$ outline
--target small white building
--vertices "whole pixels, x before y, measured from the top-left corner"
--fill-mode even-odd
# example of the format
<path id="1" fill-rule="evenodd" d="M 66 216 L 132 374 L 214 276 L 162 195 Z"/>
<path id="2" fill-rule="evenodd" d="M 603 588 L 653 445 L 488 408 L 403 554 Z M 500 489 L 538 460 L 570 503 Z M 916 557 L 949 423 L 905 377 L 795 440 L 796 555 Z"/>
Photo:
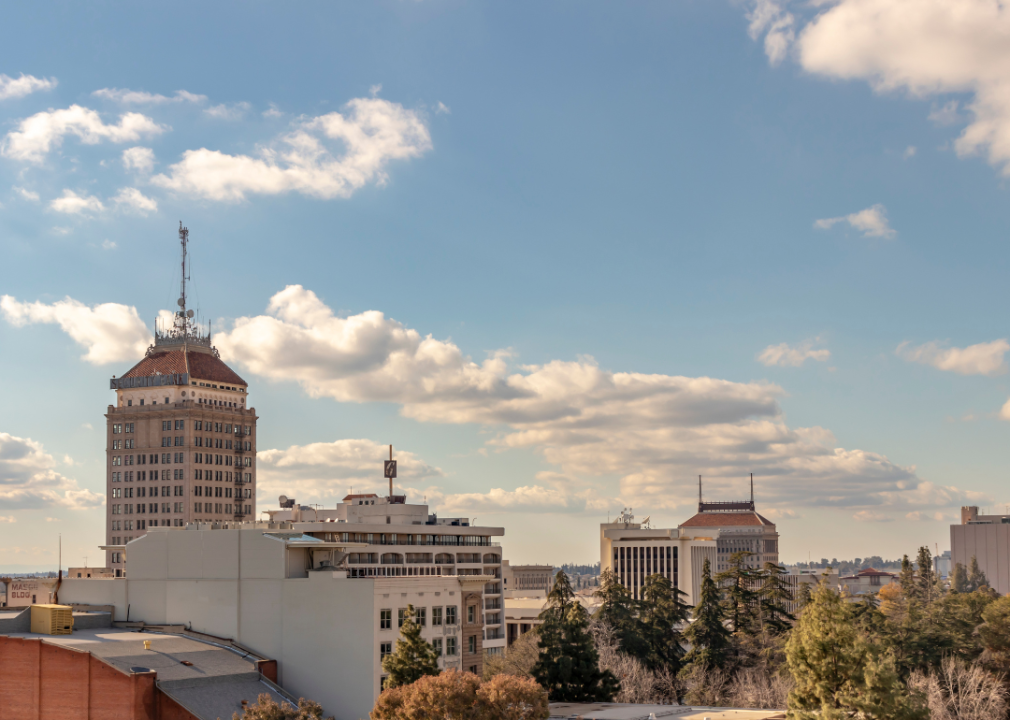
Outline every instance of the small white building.
<path id="1" fill-rule="evenodd" d="M 846 589 L 851 596 L 859 596 L 876 593 L 883 587 L 899 580 L 898 574 L 871 568 L 865 568 L 854 575 L 837 578 L 839 587 Z"/>
<path id="2" fill-rule="evenodd" d="M 368 543 L 322 539 L 306 535 L 289 523 L 193 524 L 184 528 L 156 527 L 128 545 L 130 571 L 127 577 L 111 579 L 67 578 L 58 593 L 61 604 L 114 606 L 114 620 L 163 625 L 183 625 L 192 630 L 232 640 L 278 663 L 278 682 L 295 695 L 317 700 L 336 720 L 366 719 L 382 686 L 381 658 L 393 649 L 408 605 L 413 605 L 424 637 L 442 650 L 441 666 L 482 673 L 483 643 L 482 592 L 492 578 L 482 575 L 377 576 L 351 579 L 341 566 L 349 553 L 367 550 Z"/>

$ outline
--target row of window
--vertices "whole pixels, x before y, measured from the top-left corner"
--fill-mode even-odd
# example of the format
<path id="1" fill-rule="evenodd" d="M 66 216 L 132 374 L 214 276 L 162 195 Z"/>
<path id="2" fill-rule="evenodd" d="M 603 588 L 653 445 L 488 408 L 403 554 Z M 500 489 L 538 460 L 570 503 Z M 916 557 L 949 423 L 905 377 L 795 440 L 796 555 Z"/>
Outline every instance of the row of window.
<path id="1" fill-rule="evenodd" d="M 171 402 L 169 397 L 164 397 L 164 404 L 167 405 Z M 141 398 L 139 402 L 140 407 L 145 405 L 145 399 Z M 132 406 L 133 399 L 127 399 L 127 406 Z M 156 405 L 157 401 L 153 399 L 151 405 Z"/>
<path id="2" fill-rule="evenodd" d="M 152 514 L 159 512 L 159 503 L 140 503 L 135 505 L 131 504 L 115 504 L 111 505 L 112 515 L 127 514 L 143 514 L 147 513 Z M 160 503 L 160 513 L 184 513 L 184 502 L 176 502 L 174 503 Z"/>
<path id="3" fill-rule="evenodd" d="M 670 580 L 674 587 L 678 587 L 678 548 L 669 546 L 625 547 L 614 547 L 614 572 L 620 582 L 631 591 L 633 599 L 639 599 L 639 593 L 647 578 L 654 574 L 659 574 Z"/>
<path id="4" fill-rule="evenodd" d="M 157 470 L 147 471 L 116 471 L 111 473 L 111 482 L 115 483 L 124 482 L 128 483 L 136 481 L 141 482 L 148 480 L 152 481 L 185 480 L 185 471 L 181 469 L 170 470 L 166 469 L 159 474 Z M 194 473 L 194 480 L 213 480 L 219 482 L 233 482 L 239 482 L 252 483 L 252 473 L 233 473 L 229 471 L 215 471 L 196 469 Z"/>
<path id="5" fill-rule="evenodd" d="M 245 392 L 244 388 L 222 385 L 219 389 L 218 385 L 209 383 L 199 382 L 199 386 L 214 389 L 228 390 L 230 391 Z M 196 380 L 191 384 L 197 385 Z"/>
<path id="6" fill-rule="evenodd" d="M 444 621 L 444 625 L 456 625 L 458 606 L 452 605 L 443 607 L 439 606 L 431 608 L 432 626 L 442 626 Z M 392 629 L 392 609 L 380 609 L 380 629 L 385 630 Z M 428 607 L 415 607 L 413 621 L 421 627 L 426 627 Z M 408 608 L 398 608 L 398 621 L 397 628 L 402 627 L 408 616 Z"/>
<path id="7" fill-rule="evenodd" d="M 343 542 L 360 542 L 375 545 L 410 545 L 433 546 L 473 546 L 480 547 L 491 546 L 490 537 L 486 536 L 454 535 L 431 535 L 392 533 L 345 533 L 333 533 L 340 536 L 339 540 Z"/>
<path id="8" fill-rule="evenodd" d="M 243 426 L 235 424 L 197 420 L 193 421 L 194 426 L 194 430 L 203 431 L 222 432 L 228 434 L 245 435 L 247 436 L 251 434 L 251 426 Z M 181 430 L 185 430 L 185 420 L 179 419 L 175 420 L 162 420 L 162 431 Z M 131 430 L 132 433 L 132 424 L 130 424 Z"/>
<path id="9" fill-rule="evenodd" d="M 209 513 L 213 512 L 219 514 L 224 513 L 224 514 L 243 513 L 243 505 L 235 504 L 236 505 L 229 504 L 213 503 L 213 510 L 211 509 L 212 503 L 200 503 L 198 502 L 194 504 L 194 511 L 198 513 L 202 512 Z M 250 515 L 252 511 L 251 503 L 244 505 L 244 514 Z"/>
<path id="10" fill-rule="evenodd" d="M 195 464 L 208 464 L 229 466 L 252 467 L 252 457 L 234 457 L 230 455 L 215 455 L 208 453 L 193 453 L 193 460 Z M 150 455 L 116 455 L 111 457 L 111 463 L 114 467 L 151 464 L 158 464 L 159 454 Z M 160 453 L 160 464 L 181 464 L 185 462 L 185 452 L 176 452 L 174 453 Z"/>
<path id="11" fill-rule="evenodd" d="M 444 638 L 445 646 L 444 654 L 448 657 L 456 656 L 458 652 L 457 638 L 452 636 Z M 436 657 L 443 657 L 443 637 L 437 637 L 432 639 L 431 644 L 435 652 Z M 386 656 L 391 654 L 393 645 L 392 641 L 380 642 L 380 663 Z M 468 638 L 469 642 L 469 653 L 476 653 L 476 637 L 472 636 Z"/>
<path id="12" fill-rule="evenodd" d="M 224 486 L 194 486 L 194 495 L 198 497 L 216 497 L 233 498 L 233 487 Z M 234 488 L 234 497 L 239 498 L 251 498 L 252 489 Z"/>
<path id="13" fill-rule="evenodd" d="M 196 436 L 193 440 L 195 447 L 203 447 L 232 450 L 230 449 L 252 451 L 252 441 L 235 440 L 235 441 L 218 438 Z"/>
<path id="14" fill-rule="evenodd" d="M 135 446 L 135 439 L 116 439 L 112 441 L 112 450 L 133 449 Z"/>
<path id="15" fill-rule="evenodd" d="M 123 498 L 133 498 L 136 490 L 136 498 L 145 497 L 148 488 L 141 486 L 134 488 L 130 487 L 124 488 L 112 488 L 111 495 L 112 499 Z M 160 493 L 162 497 L 177 496 L 184 496 L 184 486 L 179 485 L 175 486 L 170 486 L 166 485 L 161 487 Z M 150 488 L 150 497 L 158 497 L 158 486 L 154 486 Z"/>
<path id="16" fill-rule="evenodd" d="M 111 504 L 112 515 L 149 514 L 184 514 L 184 503 L 180 502 L 174 503 L 156 503 L 122 504 Z M 198 513 L 222 513 L 227 514 L 240 513 L 244 510 L 246 516 L 252 513 L 252 504 L 244 504 L 196 502 L 193 510 Z M 111 530 L 133 530 L 134 520 L 111 520 Z M 137 529 L 144 529 L 144 520 L 137 520 Z"/>
<path id="17" fill-rule="evenodd" d="M 113 434 L 132 433 L 134 432 L 134 423 L 115 423 L 112 430 Z"/>

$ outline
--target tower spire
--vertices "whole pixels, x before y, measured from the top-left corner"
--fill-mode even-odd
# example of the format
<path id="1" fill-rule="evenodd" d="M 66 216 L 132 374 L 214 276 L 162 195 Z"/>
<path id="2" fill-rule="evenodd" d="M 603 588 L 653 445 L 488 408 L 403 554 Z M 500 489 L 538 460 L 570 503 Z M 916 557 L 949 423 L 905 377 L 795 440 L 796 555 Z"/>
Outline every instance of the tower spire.
<path id="1" fill-rule="evenodd" d="M 702 505 L 703 501 L 702 492 L 702 477 L 703 476 L 699 475 L 699 512 L 702 512 Z"/>

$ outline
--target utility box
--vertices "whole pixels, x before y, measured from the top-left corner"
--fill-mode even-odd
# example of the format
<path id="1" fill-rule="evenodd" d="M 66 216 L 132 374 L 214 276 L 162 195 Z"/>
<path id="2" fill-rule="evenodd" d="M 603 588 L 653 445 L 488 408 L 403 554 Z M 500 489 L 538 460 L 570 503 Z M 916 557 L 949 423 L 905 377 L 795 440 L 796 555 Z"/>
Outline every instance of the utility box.
<path id="1" fill-rule="evenodd" d="M 31 606 L 31 632 L 40 634 L 53 635 L 68 635 L 72 633 L 73 623 L 72 610 L 70 606 L 51 604 L 37 604 Z"/>

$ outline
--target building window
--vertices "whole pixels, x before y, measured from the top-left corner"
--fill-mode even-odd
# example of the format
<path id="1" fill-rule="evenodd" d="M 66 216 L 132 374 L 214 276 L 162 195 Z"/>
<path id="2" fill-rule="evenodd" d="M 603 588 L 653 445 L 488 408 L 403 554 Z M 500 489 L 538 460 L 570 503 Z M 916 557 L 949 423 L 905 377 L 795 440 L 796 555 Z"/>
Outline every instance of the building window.
<path id="1" fill-rule="evenodd" d="M 203 426 L 203 422 L 199 420 L 195 421 L 194 429 L 197 430 L 201 430 L 203 429 L 202 424 Z"/>
<path id="2" fill-rule="evenodd" d="M 445 621 L 446 625 L 457 625 L 457 606 L 447 606 L 445 609 Z"/>
<path id="3" fill-rule="evenodd" d="M 195 503 L 194 504 L 194 512 L 199 513 L 203 512 L 202 511 L 202 503 L 198 502 L 197 502 Z"/>
<path id="4" fill-rule="evenodd" d="M 177 430 L 183 430 L 184 428 L 184 420 L 176 420 L 175 423 L 174 429 Z"/>
<path id="5" fill-rule="evenodd" d="M 400 608 L 398 611 L 398 627 L 402 627 L 405 621 L 407 610 L 404 608 Z"/>
<path id="6" fill-rule="evenodd" d="M 471 654 L 475 654 L 477 651 L 477 636 L 468 636 L 468 652 Z"/>
<path id="7" fill-rule="evenodd" d="M 467 621 L 469 625 L 475 623 L 476 606 L 471 605 L 466 609 L 468 610 L 467 615 Z"/>
<path id="8" fill-rule="evenodd" d="M 443 607 L 432 607 L 432 626 L 442 626 L 443 614 Z"/>
<path id="9" fill-rule="evenodd" d="M 162 421 L 162 430 L 164 431 L 171 430 L 171 421 L 167 420 L 163 420 L 165 421 Z"/>
<path id="10" fill-rule="evenodd" d="M 432 645 L 434 650 L 437 657 L 441 657 L 443 649 L 443 638 L 434 638 L 432 641 Z"/>
<path id="11" fill-rule="evenodd" d="M 426 627 L 426 608 L 415 608 L 415 612 L 414 619 L 415 623 L 422 627 Z"/>
<path id="12" fill-rule="evenodd" d="M 457 637 L 445 637 L 446 645 L 446 656 L 455 656 L 457 653 Z"/>
<path id="13" fill-rule="evenodd" d="M 175 503 L 174 504 L 174 512 L 177 513 L 182 513 L 184 512 L 183 505 L 185 505 L 181 502 L 177 502 Z"/>
<path id="14" fill-rule="evenodd" d="M 384 642 L 380 643 L 380 662 L 388 655 L 392 654 L 392 641 L 388 642 Z"/>
<path id="15" fill-rule="evenodd" d="M 391 609 L 381 609 L 380 612 L 380 630 L 387 630 L 391 629 L 391 620 L 392 614 Z"/>

